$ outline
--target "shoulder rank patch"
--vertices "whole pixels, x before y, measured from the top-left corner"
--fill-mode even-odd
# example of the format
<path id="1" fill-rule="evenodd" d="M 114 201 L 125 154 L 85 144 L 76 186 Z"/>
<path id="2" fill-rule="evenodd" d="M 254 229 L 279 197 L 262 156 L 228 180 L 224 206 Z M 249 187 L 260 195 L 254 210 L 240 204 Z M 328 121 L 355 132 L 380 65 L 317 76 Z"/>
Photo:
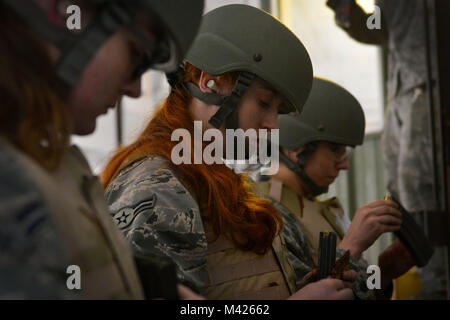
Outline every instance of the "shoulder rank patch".
<path id="1" fill-rule="evenodd" d="M 153 194 L 151 198 L 142 202 L 138 203 L 134 208 L 128 207 L 123 208 L 116 213 L 113 217 L 114 222 L 120 229 L 124 229 L 128 227 L 133 221 L 137 215 L 145 210 L 150 209 L 154 207 L 156 202 L 156 194 Z"/>

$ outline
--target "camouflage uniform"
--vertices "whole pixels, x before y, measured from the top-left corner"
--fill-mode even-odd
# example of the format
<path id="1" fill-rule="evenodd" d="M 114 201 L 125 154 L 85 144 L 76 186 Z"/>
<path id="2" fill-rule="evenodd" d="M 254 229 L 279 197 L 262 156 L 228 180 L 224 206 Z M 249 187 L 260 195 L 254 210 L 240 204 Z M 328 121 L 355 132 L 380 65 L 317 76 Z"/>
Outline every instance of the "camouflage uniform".
<path id="1" fill-rule="evenodd" d="M 197 202 L 181 182 L 167 160 L 157 156 L 150 156 L 133 163 L 123 169 L 107 188 L 106 195 L 114 221 L 124 234 L 131 245 L 133 251 L 139 254 L 170 257 L 175 263 L 179 280 L 198 292 L 202 292 L 208 284 L 207 259 L 207 243 L 205 232 Z M 290 261 L 298 278 L 297 284 L 309 272 L 315 267 L 306 239 L 295 219 L 280 203 L 272 202 L 282 215 L 284 225 L 283 234 L 286 244 Z M 355 287 L 355 293 L 361 298 L 365 299 L 374 294 L 367 289 L 366 282 L 367 276 L 366 271 L 367 263 L 361 258 L 359 261 L 351 260 L 352 266 L 358 273 L 358 283 Z M 337 256 L 341 257 L 343 250 L 338 249 Z"/>
<path id="2" fill-rule="evenodd" d="M 180 281 L 200 293 L 206 286 L 208 279 L 206 270 L 207 242 L 199 208 L 196 201 L 181 182 L 167 161 L 160 157 L 149 157 L 142 160 L 137 161 L 121 171 L 108 187 L 106 191 L 106 197 L 114 221 L 124 234 L 131 245 L 133 252 L 145 255 L 165 256 L 171 258 L 176 265 L 177 275 Z"/>
<path id="3" fill-rule="evenodd" d="M 383 154 L 386 170 L 387 188 L 402 204 L 410 212 L 428 211 L 436 209 L 433 190 L 432 157 L 430 148 L 432 143 L 429 133 L 429 111 L 426 96 L 422 88 L 415 88 L 413 92 L 395 97 L 390 102 L 383 132 L 382 139 Z"/>
<path id="4" fill-rule="evenodd" d="M 427 225 L 421 221 L 423 217 L 423 213 L 436 210 L 436 204 L 433 189 L 434 180 L 432 167 L 433 163 L 431 148 L 432 143 L 430 135 L 430 115 L 426 92 L 422 87 L 417 87 L 405 93 L 396 95 L 389 102 L 382 139 L 383 156 L 385 167 L 385 173 L 387 188 L 416 219 L 425 230 Z M 415 299 L 446 299 L 446 275 L 445 266 L 447 262 L 445 253 L 447 249 L 444 245 L 434 248 L 433 256 L 426 266 L 418 269 L 423 290 Z"/>
<path id="5" fill-rule="evenodd" d="M 423 1 L 402 1 L 378 1 L 385 19 L 388 36 L 388 109 L 382 139 L 383 153 L 386 170 L 387 188 L 402 204 L 410 212 L 426 211 L 437 209 L 433 194 L 433 180 L 429 106 L 425 89 L 427 71 L 424 14 Z"/>
<path id="6" fill-rule="evenodd" d="M 200 293 L 208 286 L 207 253 L 208 245 L 203 224 L 197 202 L 181 182 L 167 160 L 157 156 L 150 156 L 133 163 L 123 169 L 108 187 L 106 191 L 106 196 L 115 222 L 122 231 L 131 245 L 134 252 L 138 253 L 169 257 L 176 263 L 178 279 L 185 284 Z M 289 254 L 295 256 L 296 274 L 304 276 L 310 269 L 310 258 L 305 239 L 300 230 L 295 227 L 286 231 L 291 236 L 289 245 L 292 250 Z"/>
<path id="7" fill-rule="evenodd" d="M 380 7 L 382 20 L 381 29 L 370 30 L 365 26 L 370 14 L 366 14 L 357 6 L 352 11 L 352 25 L 347 29 L 343 29 L 352 37 L 361 42 L 372 44 L 386 45 L 388 50 L 387 101 L 388 109 L 384 129 L 382 136 L 384 163 L 386 170 L 386 181 L 388 190 L 397 198 L 408 211 L 413 212 L 436 209 L 436 204 L 431 193 L 433 184 L 432 169 L 431 141 L 429 127 L 429 106 L 426 98 L 425 85 L 427 81 L 426 42 L 425 32 L 424 5 L 423 0 L 377 0 L 376 5 Z"/>
<path id="8" fill-rule="evenodd" d="M 408 211 L 419 216 L 424 212 L 437 210 L 437 206 L 433 192 L 433 178 L 429 104 L 427 100 L 427 93 L 425 85 L 427 81 L 426 40 L 425 36 L 424 1 L 418 0 L 377 0 L 376 4 L 380 7 L 383 18 L 380 33 L 368 29 L 365 24 L 368 16 L 355 11 L 354 14 L 360 16 L 349 29 L 344 29 L 349 35 L 359 41 L 374 44 L 387 44 L 388 50 L 387 112 L 382 139 L 383 157 L 385 169 L 385 178 L 388 191 L 397 198 Z M 419 269 L 424 290 L 420 298 L 445 298 L 445 272 L 443 267 L 447 262 L 444 254 L 446 247 L 436 247 L 432 260 L 423 268 Z M 382 35 L 374 38 L 375 34 Z"/>
<path id="9" fill-rule="evenodd" d="M 388 85 L 388 108 L 382 138 L 383 155 L 387 188 L 402 204 L 408 211 L 419 217 L 424 212 L 437 210 L 437 206 L 433 191 L 434 180 L 433 176 L 432 143 L 430 133 L 430 111 L 425 84 L 427 79 L 426 46 L 423 1 L 418 0 L 410 1 L 380 1 L 381 9 L 386 21 L 389 34 Z M 446 247 L 436 247 L 432 258 L 426 266 L 418 269 L 423 289 L 416 299 L 446 299 L 446 285 L 445 272 L 446 258 L 442 253 Z"/>

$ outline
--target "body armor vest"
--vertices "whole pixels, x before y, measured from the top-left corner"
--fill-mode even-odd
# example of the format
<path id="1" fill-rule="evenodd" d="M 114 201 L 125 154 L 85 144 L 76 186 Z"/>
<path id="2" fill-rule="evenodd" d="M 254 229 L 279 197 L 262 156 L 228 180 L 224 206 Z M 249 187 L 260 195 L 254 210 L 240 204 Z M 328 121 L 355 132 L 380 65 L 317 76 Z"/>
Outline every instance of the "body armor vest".
<path id="1" fill-rule="evenodd" d="M 92 173 L 86 160 L 78 148 L 73 146 L 64 156 L 60 165 L 55 171 L 48 172 L 27 156 L 6 142 L 7 148 L 24 168 L 26 173 L 41 191 L 50 210 L 50 214 L 57 231 L 63 249 L 69 262 L 80 267 L 81 273 L 81 285 L 80 296 L 85 299 L 143 299 L 142 289 L 131 253 L 127 243 L 111 219 L 100 182 Z"/>
<path id="2" fill-rule="evenodd" d="M 295 292 L 297 278 L 294 270 L 288 259 L 287 249 L 282 236 L 276 236 L 272 244 L 272 249 L 264 255 L 259 255 L 251 251 L 243 251 L 235 247 L 235 245 L 223 235 L 217 237 L 209 224 L 203 221 L 208 244 L 207 263 L 207 268 L 209 283 L 202 293 L 207 299 L 260 300 L 273 300 L 285 299 Z M 125 168 L 138 161 L 144 159 L 147 155 L 138 153 L 129 157 L 119 168 L 116 175 Z M 192 190 L 185 186 L 192 196 Z"/>
<path id="3" fill-rule="evenodd" d="M 204 223 L 208 245 L 207 267 L 209 279 L 209 284 L 203 293 L 206 298 L 213 299 L 254 300 L 276 300 L 285 299 L 295 292 L 296 288 L 295 286 L 296 276 L 287 256 L 287 249 L 281 236 L 276 236 L 272 245 L 272 249 L 264 255 L 259 255 L 250 251 L 243 251 L 235 247 L 233 243 L 222 235 L 217 238 L 208 224 Z"/>
<path id="4" fill-rule="evenodd" d="M 337 246 L 343 238 L 350 224 L 350 221 L 344 212 L 341 205 L 336 197 L 323 201 L 317 199 L 309 199 L 303 196 L 301 201 L 298 195 L 287 187 L 283 185 L 281 181 L 273 178 L 268 182 L 262 182 L 258 183 L 258 192 L 263 196 L 268 197 L 284 206 L 295 218 L 300 225 L 308 241 L 308 245 L 315 263 L 317 265 L 319 241 L 321 231 L 334 231 L 337 235 Z"/>

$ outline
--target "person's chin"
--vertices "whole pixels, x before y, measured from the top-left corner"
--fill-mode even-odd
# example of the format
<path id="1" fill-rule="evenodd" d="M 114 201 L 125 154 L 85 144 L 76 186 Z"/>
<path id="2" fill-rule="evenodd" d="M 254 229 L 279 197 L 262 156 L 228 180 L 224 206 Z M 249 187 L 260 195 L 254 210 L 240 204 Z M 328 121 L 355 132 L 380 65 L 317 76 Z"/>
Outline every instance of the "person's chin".
<path id="1" fill-rule="evenodd" d="M 333 181 L 335 181 L 337 177 L 329 177 L 329 180 L 327 184 L 325 185 L 328 186 L 333 183 L 335 182 Z"/>
<path id="2" fill-rule="evenodd" d="M 96 120 L 94 120 L 79 126 L 77 126 L 73 132 L 73 134 L 81 136 L 84 136 L 92 134 L 95 130 L 96 126 Z"/>

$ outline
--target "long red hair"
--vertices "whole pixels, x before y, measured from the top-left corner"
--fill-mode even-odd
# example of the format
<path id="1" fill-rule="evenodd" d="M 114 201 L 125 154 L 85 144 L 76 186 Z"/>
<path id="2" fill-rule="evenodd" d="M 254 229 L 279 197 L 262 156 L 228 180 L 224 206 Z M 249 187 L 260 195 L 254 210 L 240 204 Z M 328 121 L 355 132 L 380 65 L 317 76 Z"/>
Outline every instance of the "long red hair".
<path id="1" fill-rule="evenodd" d="M 187 186 L 197 200 L 203 219 L 210 223 L 216 235 L 224 235 L 230 238 L 237 247 L 243 250 L 264 254 L 270 249 L 275 236 L 282 226 L 282 221 L 276 209 L 267 201 L 254 195 L 250 190 L 251 186 L 248 178 L 244 175 L 237 174 L 223 164 L 184 164 L 176 165 L 172 164 L 174 169 L 179 172 L 182 180 Z M 188 111 L 188 106 L 192 98 L 190 94 L 178 86 L 167 98 L 145 129 L 135 142 L 128 146 L 118 150 L 106 166 L 100 177 L 105 188 L 110 184 L 125 161 L 137 154 L 159 155 L 171 161 L 171 150 L 179 142 L 171 141 L 172 132 L 176 129 L 183 128 L 189 130 L 192 137 L 194 131 L 193 120 Z M 201 70 L 187 63 L 184 81 L 197 83 L 200 77 Z M 218 83 L 233 83 L 237 77 L 237 73 L 232 73 L 219 77 Z M 191 143 L 191 155 L 193 155 L 193 143 Z"/>

